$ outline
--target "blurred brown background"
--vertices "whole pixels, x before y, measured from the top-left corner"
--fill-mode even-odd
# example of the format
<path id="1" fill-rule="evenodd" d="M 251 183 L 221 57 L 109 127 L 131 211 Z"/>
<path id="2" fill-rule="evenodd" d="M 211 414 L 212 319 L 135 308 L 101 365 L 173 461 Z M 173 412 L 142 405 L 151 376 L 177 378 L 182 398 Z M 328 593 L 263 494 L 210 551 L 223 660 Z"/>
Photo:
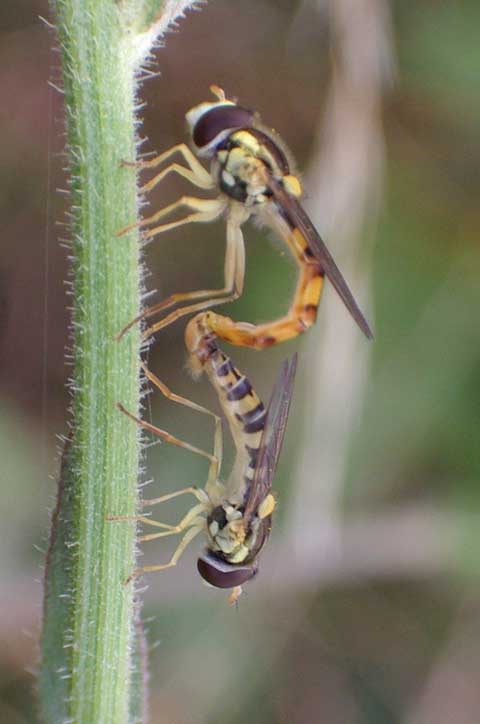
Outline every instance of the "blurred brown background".
<path id="1" fill-rule="evenodd" d="M 229 350 L 266 398 L 279 363 L 293 349 L 300 348 L 300 368 L 286 444 L 276 482 L 280 506 L 258 578 L 248 588 L 237 611 L 229 609 L 221 593 L 203 588 L 195 571 L 193 549 L 176 569 L 150 578 L 144 611 L 151 651 L 152 721 L 169 724 L 304 723 L 353 724 L 473 724 L 480 712 L 480 601 L 478 579 L 480 384 L 480 269 L 478 192 L 480 99 L 478 91 L 480 4 L 437 0 L 324 0 L 300 2 L 281 0 L 216 1 L 184 19 L 155 56 L 160 75 L 142 84 L 144 152 L 159 151 L 184 139 L 184 111 L 207 97 L 213 81 L 260 113 L 284 138 L 296 156 L 307 187 L 306 204 L 375 330 L 375 342 L 364 341 L 331 288 L 326 288 L 317 325 L 300 340 L 263 353 Z M 68 337 L 67 252 L 61 245 L 69 200 L 56 189 L 65 189 L 61 95 L 46 84 L 60 81 L 53 35 L 37 17 L 49 15 L 45 1 L 4 2 L 0 10 L 1 167 L 2 241 L 0 251 L 0 445 L 1 462 L 0 721 L 15 724 L 36 721 L 32 694 L 41 599 L 41 566 L 58 462 L 56 435 L 65 433 L 68 401 L 64 352 Z M 147 287 L 162 297 L 172 292 L 220 284 L 225 230 L 219 225 L 174 231 L 146 249 Z M 295 280 L 294 266 L 256 228 L 248 227 L 246 295 L 227 312 L 238 319 L 261 321 L 285 311 Z M 145 452 L 149 496 L 204 480 L 205 466 L 187 452 L 156 445 Z M 205 381 L 194 385 L 183 369 L 182 323 L 160 336 L 150 355 L 150 366 L 175 390 L 212 407 L 216 403 Z M 146 415 L 198 445 L 211 446 L 211 432 L 202 418 L 150 395 Z M 185 188 L 180 182 L 157 189 L 150 199 L 152 209 L 167 203 Z M 145 560 L 166 560 L 172 546 L 160 541 L 145 548 Z M 181 504 L 164 513 L 174 518 L 184 509 Z"/>

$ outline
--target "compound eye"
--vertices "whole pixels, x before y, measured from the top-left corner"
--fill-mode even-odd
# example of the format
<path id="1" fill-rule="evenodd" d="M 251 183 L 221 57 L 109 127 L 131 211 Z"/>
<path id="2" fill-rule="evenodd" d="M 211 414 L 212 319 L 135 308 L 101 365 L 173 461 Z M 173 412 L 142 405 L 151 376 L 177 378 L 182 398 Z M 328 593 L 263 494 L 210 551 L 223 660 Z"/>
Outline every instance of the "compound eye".
<path id="1" fill-rule="evenodd" d="M 247 581 L 251 579 L 257 572 L 257 565 L 243 566 L 239 566 L 230 564 L 215 558 L 207 553 L 197 559 L 197 567 L 199 572 L 203 579 L 213 586 L 220 588 L 232 588 L 243 585 Z"/>
<path id="2" fill-rule="evenodd" d="M 201 149 L 206 147 L 220 134 L 228 130 L 251 127 L 253 123 L 253 112 L 249 110 L 233 104 L 227 105 L 218 105 L 200 116 L 193 129 L 193 141 L 197 148 Z"/>

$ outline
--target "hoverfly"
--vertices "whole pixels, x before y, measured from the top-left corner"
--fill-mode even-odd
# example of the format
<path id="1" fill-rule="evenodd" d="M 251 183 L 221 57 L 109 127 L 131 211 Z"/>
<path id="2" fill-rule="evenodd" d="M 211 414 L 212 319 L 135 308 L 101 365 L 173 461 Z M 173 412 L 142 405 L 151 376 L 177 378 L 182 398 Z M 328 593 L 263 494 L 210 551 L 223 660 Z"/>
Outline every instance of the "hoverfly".
<path id="1" fill-rule="evenodd" d="M 172 162 L 142 187 L 144 191 L 152 189 L 170 173 L 178 174 L 200 189 L 219 191 L 216 199 L 203 199 L 187 196 L 119 232 L 123 234 L 135 227 L 150 227 L 143 235 L 148 238 L 188 223 L 213 221 L 224 215 L 226 222 L 226 247 L 223 288 L 177 293 L 148 308 L 120 332 L 119 338 L 134 324 L 142 319 L 156 315 L 181 302 L 185 304 L 165 316 L 145 330 L 144 337 L 148 337 L 184 315 L 205 310 L 209 307 L 237 299 L 243 291 L 245 268 L 245 254 L 242 226 L 251 216 L 279 235 L 289 248 L 298 266 L 299 276 L 293 300 L 286 315 L 276 320 L 259 325 L 237 322 L 209 310 L 204 313 L 204 325 L 218 337 L 233 344 L 261 349 L 292 338 L 309 328 L 315 322 L 325 275 L 330 280 L 349 312 L 368 339 L 372 338 L 371 330 L 331 255 L 300 203 L 303 190 L 298 176 L 291 172 L 287 153 L 281 140 L 275 132 L 263 126 L 257 114 L 227 98 L 223 90 L 212 84 L 211 90 L 217 100 L 199 104 L 187 112 L 186 118 L 194 149 L 194 153 L 183 143 L 176 145 L 155 158 L 132 164 L 143 169 L 156 167 L 177 153 L 182 155 L 189 168 Z M 187 209 L 187 215 L 180 219 L 164 223 L 162 219 L 181 209 Z M 210 170 L 204 168 L 197 158 L 209 160 Z"/>
<path id="2" fill-rule="evenodd" d="M 140 536 L 141 542 L 178 534 L 184 534 L 169 562 L 135 569 L 128 581 L 146 572 L 160 571 L 175 566 L 189 543 L 202 531 L 206 536 L 206 550 L 198 557 L 197 568 L 202 578 L 214 587 L 232 589 L 230 601 L 235 602 L 241 592 L 241 587 L 257 573 L 259 556 L 269 536 L 275 503 L 271 488 L 284 437 L 292 393 L 297 361 L 296 354 L 282 365 L 267 408 L 261 402 L 249 381 L 219 348 L 214 337 L 206 331 L 201 341 L 191 353 L 193 373 L 206 373 L 218 396 L 236 448 L 236 458 L 228 479 L 224 483 L 219 479 L 222 457 L 222 438 L 221 419 L 211 411 L 173 393 L 143 364 L 143 369 L 147 377 L 167 398 L 213 417 L 215 421 L 215 438 L 213 454 L 207 453 L 134 416 L 119 404 L 119 408 L 140 426 L 167 441 L 207 458 L 210 462 L 208 478 L 203 489 L 191 486 L 169 494 L 142 502 L 142 507 L 153 506 L 185 494 L 192 494 L 198 501 L 176 526 L 164 524 L 143 515 L 131 517 L 111 517 L 110 520 L 135 520 L 163 530 L 159 532 Z M 189 322 L 186 335 L 187 345 L 190 339 L 198 339 L 198 326 L 203 323 L 200 315 Z"/>

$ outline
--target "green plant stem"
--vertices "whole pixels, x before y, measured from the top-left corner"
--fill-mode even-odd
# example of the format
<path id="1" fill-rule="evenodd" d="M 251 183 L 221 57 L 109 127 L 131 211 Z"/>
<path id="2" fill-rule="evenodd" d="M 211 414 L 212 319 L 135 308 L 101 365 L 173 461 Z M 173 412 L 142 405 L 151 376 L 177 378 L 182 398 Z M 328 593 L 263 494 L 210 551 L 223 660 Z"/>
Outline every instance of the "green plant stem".
<path id="1" fill-rule="evenodd" d="M 118 401 L 135 414 L 139 407 L 139 331 L 135 327 L 118 343 L 113 337 L 140 312 L 140 270 L 137 232 L 119 236 L 116 232 L 136 220 L 137 204 L 136 170 L 122 165 L 122 161 L 135 159 L 135 75 L 156 38 L 194 4 L 188 0 L 54 0 L 62 64 L 71 177 L 72 225 L 73 327 L 72 429 L 64 453 L 46 567 L 44 613 L 39 690 L 41 715 L 46 724 L 131 724 L 145 720 L 145 648 L 132 586 L 124 584 L 135 564 L 135 523 L 108 520 L 112 516 L 135 516 L 139 454 L 138 428 L 115 407 Z"/>
<path id="2" fill-rule="evenodd" d="M 117 514 L 135 515 L 139 450 L 137 429 L 115 408 L 118 400 L 135 413 L 139 406 L 139 334 L 135 329 L 119 344 L 113 336 L 140 311 L 139 251 L 136 233 L 116 237 L 116 232 L 137 216 L 135 171 L 121 166 L 121 160 L 135 158 L 134 107 L 134 51 L 121 21 L 118 5 L 114 0 L 57 0 L 55 5 L 62 58 L 71 174 L 73 261 L 73 421 L 71 441 L 65 454 L 59 495 L 47 565 L 40 693 L 42 716 L 47 723 L 70 722 L 89 724 L 133 722 L 139 715 L 130 713 L 130 701 L 143 699 L 131 691 L 132 657 L 135 613 L 132 586 L 123 583 L 134 566 L 134 524 L 111 522 L 106 517 Z"/>

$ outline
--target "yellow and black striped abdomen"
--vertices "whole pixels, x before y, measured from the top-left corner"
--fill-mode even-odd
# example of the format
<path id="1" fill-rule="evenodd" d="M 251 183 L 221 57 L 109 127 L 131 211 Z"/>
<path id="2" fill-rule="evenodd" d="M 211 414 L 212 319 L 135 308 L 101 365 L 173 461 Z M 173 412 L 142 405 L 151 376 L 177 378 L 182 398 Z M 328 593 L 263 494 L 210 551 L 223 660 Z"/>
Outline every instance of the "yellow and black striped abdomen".
<path id="1" fill-rule="evenodd" d="M 257 463 L 258 455 L 266 420 L 266 410 L 247 377 L 240 372 L 223 352 L 217 348 L 216 352 L 211 355 L 206 365 L 207 370 L 212 384 L 216 389 L 219 399 L 228 421 L 237 451 L 237 458 L 236 473 L 241 478 L 237 480 L 238 489 L 242 488 L 246 496 L 254 475 Z"/>
<path id="2" fill-rule="evenodd" d="M 208 363 L 211 369 L 211 377 L 212 383 L 217 390 L 223 406 L 229 418 L 238 430 L 247 437 L 262 432 L 264 427 L 266 412 L 263 404 L 253 389 L 249 379 L 237 369 L 229 358 L 218 349 L 216 354 L 212 355 Z"/>

